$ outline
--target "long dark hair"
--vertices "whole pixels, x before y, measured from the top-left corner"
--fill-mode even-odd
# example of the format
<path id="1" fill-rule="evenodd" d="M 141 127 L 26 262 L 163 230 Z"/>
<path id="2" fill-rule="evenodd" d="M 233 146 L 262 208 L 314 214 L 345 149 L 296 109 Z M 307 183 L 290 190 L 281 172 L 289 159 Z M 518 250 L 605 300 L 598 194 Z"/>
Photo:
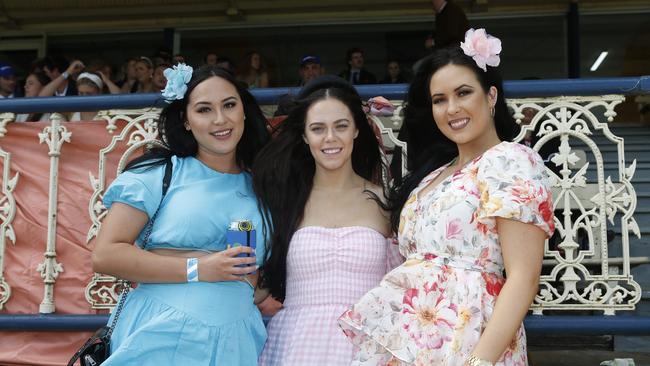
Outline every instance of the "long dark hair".
<path id="1" fill-rule="evenodd" d="M 236 148 L 236 162 L 242 170 L 251 171 L 256 155 L 268 141 L 270 137 L 266 127 L 266 120 L 256 101 L 243 83 L 239 81 L 227 70 L 215 66 L 207 65 L 194 70 L 183 99 L 173 101 L 164 108 L 157 123 L 160 139 L 165 148 L 154 148 L 128 163 L 125 170 L 163 164 L 165 160 L 174 155 L 179 157 L 196 156 L 198 149 L 198 144 L 191 131 L 187 131 L 184 126 L 186 120 L 187 106 L 190 95 L 196 86 L 208 79 L 216 76 L 224 79 L 234 85 L 242 101 L 245 118 L 243 134 Z"/>
<path id="2" fill-rule="evenodd" d="M 433 118 L 430 91 L 430 82 L 433 74 L 443 67 L 450 64 L 466 67 L 474 73 L 485 93 L 493 86 L 497 89 L 497 98 L 494 117 L 496 132 L 501 141 L 510 141 L 519 133 L 519 128 L 509 112 L 505 100 L 501 76 L 496 68 L 487 66 L 487 71 L 482 70 L 471 57 L 465 55 L 460 47 L 454 46 L 436 50 L 422 62 L 409 88 L 402 129 L 406 129 L 400 134 L 408 148 L 407 168 L 411 173 L 403 178 L 402 182 L 394 186 L 390 193 L 389 202 L 391 209 L 391 227 L 396 233 L 399 226 L 400 213 L 409 195 L 426 175 L 448 162 L 458 154 L 458 149 L 456 144 L 445 136 L 438 128 Z"/>
<path id="3" fill-rule="evenodd" d="M 261 74 L 266 71 L 266 66 L 263 59 L 261 54 L 257 51 L 253 51 L 246 54 L 238 70 L 241 77 L 248 77 L 253 71 L 252 64 L 251 66 L 253 56 L 258 54 L 260 61 L 260 68 L 254 71 L 258 74 Z"/>
<path id="4" fill-rule="evenodd" d="M 253 167 L 253 185 L 265 218 L 265 226 L 272 225 L 273 229 L 270 239 L 270 254 L 261 271 L 261 286 L 269 289 L 272 295 L 279 300 L 284 300 L 286 285 L 286 263 L 290 240 L 303 218 L 306 203 L 312 190 L 315 171 L 315 161 L 307 145 L 303 139 L 307 112 L 316 102 L 330 98 L 336 99 L 346 105 L 353 117 L 355 126 L 359 132 L 355 140 L 351 157 L 352 167 L 355 173 L 367 180 L 371 180 L 380 174 L 382 163 L 378 141 L 361 106 L 361 100 L 355 89 L 342 79 L 336 83 L 315 79 L 323 88 L 314 90 L 304 98 L 298 101 L 280 127 L 278 135 L 261 151 Z M 377 197 L 370 194 L 371 200 Z M 313 88 L 313 84 L 305 88 Z"/>
<path id="5" fill-rule="evenodd" d="M 48 84 L 51 80 L 51 79 L 45 72 L 41 71 L 33 71 L 35 72 L 31 72 L 28 76 L 33 75 L 38 81 L 40 85 L 41 83 L 41 88 Z M 38 121 L 42 118 L 43 114 L 44 113 L 41 112 L 37 113 L 30 113 L 27 118 L 26 121 Z"/>

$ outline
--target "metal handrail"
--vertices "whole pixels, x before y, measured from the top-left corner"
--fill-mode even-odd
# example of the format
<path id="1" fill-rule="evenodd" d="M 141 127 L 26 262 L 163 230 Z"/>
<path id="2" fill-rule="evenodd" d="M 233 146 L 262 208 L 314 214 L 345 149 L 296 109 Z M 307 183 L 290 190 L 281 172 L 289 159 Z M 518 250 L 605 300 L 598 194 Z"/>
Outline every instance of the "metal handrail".
<path id="1" fill-rule="evenodd" d="M 586 96 L 591 95 L 618 94 L 626 95 L 639 94 L 650 94 L 650 76 L 635 77 L 570 79 L 527 80 L 513 80 L 504 82 L 504 93 L 509 98 L 572 95 Z M 132 109 L 164 106 L 165 102 L 159 93 L 149 93 L 145 94 L 122 94 L 91 96 L 49 97 L 0 99 L 0 112 L 27 113 L 40 112 L 82 111 L 113 109 Z M 379 84 L 355 86 L 363 99 L 381 95 L 389 99 L 404 99 L 408 88 L 408 84 Z M 289 94 L 295 95 L 301 88 L 263 88 L 250 90 L 260 104 L 275 104 L 280 97 Z"/>
<path id="2" fill-rule="evenodd" d="M 650 335 L 650 316 L 625 315 L 609 316 L 546 316 L 528 315 L 524 321 L 524 326 L 528 334 L 556 334 L 589 335 L 620 335 L 637 336 Z M 15 331 L 24 332 L 47 331 L 94 331 L 107 324 L 109 315 L 105 314 L 88 315 L 16 314 L 1 314 L 0 319 L 0 331 Z"/>

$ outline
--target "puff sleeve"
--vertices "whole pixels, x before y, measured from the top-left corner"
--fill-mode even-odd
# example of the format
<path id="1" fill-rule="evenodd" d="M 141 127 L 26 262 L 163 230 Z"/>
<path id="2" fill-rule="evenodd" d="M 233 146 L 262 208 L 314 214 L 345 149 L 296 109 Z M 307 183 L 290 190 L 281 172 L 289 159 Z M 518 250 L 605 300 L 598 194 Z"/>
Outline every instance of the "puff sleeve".
<path id="1" fill-rule="evenodd" d="M 541 229 L 550 237 L 554 231 L 553 202 L 547 173 L 542 158 L 533 150 L 520 144 L 506 142 L 496 148 L 489 150 L 481 160 L 477 177 L 480 199 L 476 216 L 479 221 L 493 230 L 496 224 L 494 218 L 501 217 L 535 225 Z"/>
<path id="2" fill-rule="evenodd" d="M 108 209 L 116 202 L 125 204 L 144 212 L 151 218 L 155 213 L 159 205 L 162 194 L 162 179 L 164 172 L 162 167 L 157 166 L 150 168 L 123 172 L 113 181 L 104 194 L 103 199 L 104 206 Z"/>

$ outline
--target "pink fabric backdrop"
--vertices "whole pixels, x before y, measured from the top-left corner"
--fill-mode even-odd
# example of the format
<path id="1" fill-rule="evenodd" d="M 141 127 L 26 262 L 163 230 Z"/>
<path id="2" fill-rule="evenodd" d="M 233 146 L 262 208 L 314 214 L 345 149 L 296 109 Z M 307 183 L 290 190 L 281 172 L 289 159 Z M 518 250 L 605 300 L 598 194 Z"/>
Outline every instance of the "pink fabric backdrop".
<path id="1" fill-rule="evenodd" d="M 38 133 L 50 123 L 10 123 L 6 136 L 0 139 L 0 147 L 11 154 L 11 176 L 20 173 L 14 193 L 17 207 L 15 218 L 12 223 L 16 236 L 15 246 L 6 241 L 4 277 L 13 292 L 0 314 L 37 314 L 44 295 L 44 284 L 36 267 L 43 262 L 47 233 L 48 195 L 50 161 L 47 143 L 39 144 Z M 95 122 L 73 122 L 62 124 L 72 133 L 71 142 L 63 145 L 59 163 L 58 208 L 56 239 L 57 261 L 63 264 L 64 272 L 60 273 L 54 288 L 56 314 L 97 314 L 85 299 L 84 291 L 93 274 L 90 257 L 93 243 L 86 244 L 86 237 L 91 224 L 88 212 L 89 201 L 92 194 L 89 177 L 89 172 L 98 178 L 98 166 L 99 150 L 109 144 L 112 137 L 105 129 L 107 123 Z M 72 354 L 93 332 L 0 332 L 0 365 L 65 365 Z M 112 152 L 107 163 L 107 186 L 114 177 L 119 157 L 126 147 L 121 143 L 116 151 Z M 4 161 L 0 161 L 0 173 L 3 168 Z"/>

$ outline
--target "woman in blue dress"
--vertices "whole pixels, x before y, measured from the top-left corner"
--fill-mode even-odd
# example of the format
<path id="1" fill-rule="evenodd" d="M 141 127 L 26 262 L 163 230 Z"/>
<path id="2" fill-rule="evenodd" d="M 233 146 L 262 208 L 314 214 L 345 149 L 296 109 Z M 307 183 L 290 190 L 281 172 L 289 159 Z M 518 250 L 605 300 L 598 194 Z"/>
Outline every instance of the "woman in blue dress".
<path id="1" fill-rule="evenodd" d="M 260 314 L 252 299 L 257 279 L 257 268 L 265 256 L 265 235 L 249 172 L 256 154 L 269 139 L 264 117 L 251 94 L 227 71 L 209 65 L 194 71 L 188 66 L 180 65 L 165 71 L 168 83 L 163 95 L 170 103 L 162 110 L 158 126 L 165 149 L 156 149 L 131 162 L 106 191 L 102 201 L 108 209 L 93 250 L 93 267 L 95 271 L 138 283 L 137 288 L 128 293 L 111 339 L 111 355 L 102 365 L 256 365 L 266 338 L 266 331 Z M 242 246 L 228 247 L 226 236 L 230 223 L 242 220 L 252 221 L 257 250 Z M 170 161 L 172 167 L 170 183 L 166 195 L 162 194 L 163 178 Z M 144 233 L 155 215 L 149 236 Z"/>

